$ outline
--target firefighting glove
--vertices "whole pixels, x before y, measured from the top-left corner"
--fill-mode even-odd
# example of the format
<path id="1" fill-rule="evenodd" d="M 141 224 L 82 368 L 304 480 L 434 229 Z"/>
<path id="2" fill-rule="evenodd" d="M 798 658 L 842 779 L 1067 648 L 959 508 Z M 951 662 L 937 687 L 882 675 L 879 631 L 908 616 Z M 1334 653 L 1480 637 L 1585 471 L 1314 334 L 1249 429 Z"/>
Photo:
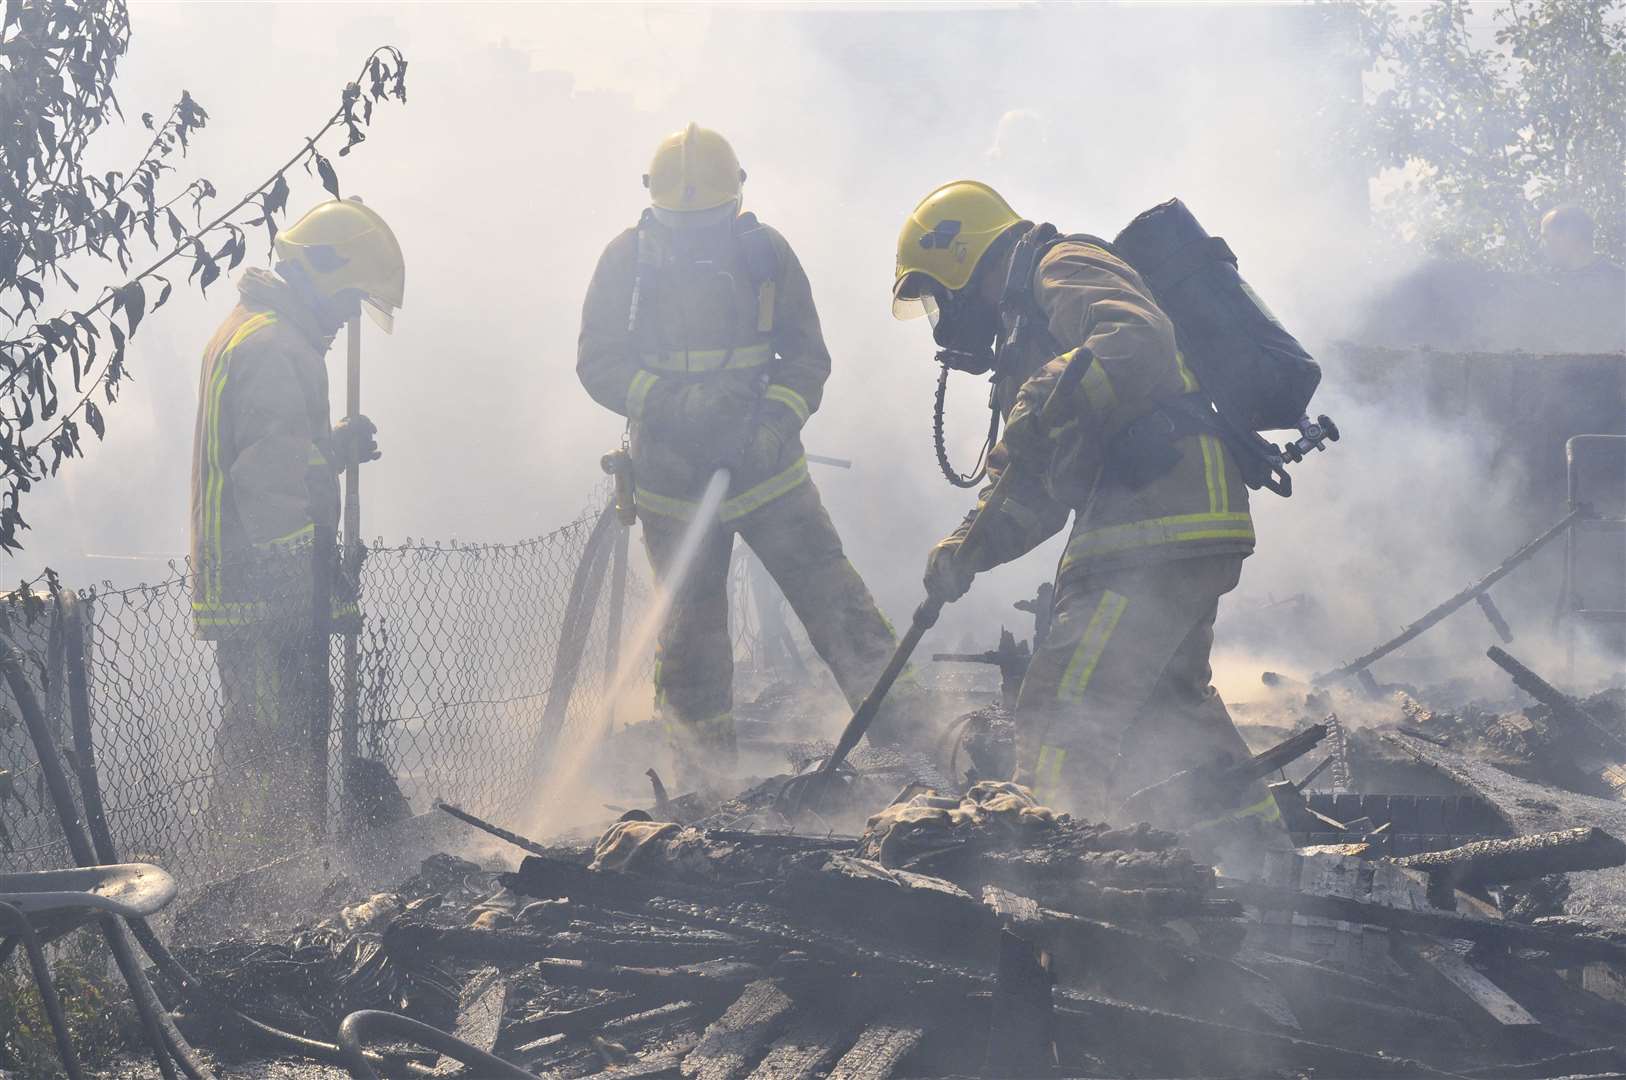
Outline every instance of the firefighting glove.
<path id="1" fill-rule="evenodd" d="M 777 474 L 787 465 L 784 461 L 785 447 L 795 438 L 801 427 L 800 417 L 787 406 L 776 402 L 765 402 L 764 414 L 753 433 L 742 463 L 747 471 L 759 475 Z"/>
<path id="2" fill-rule="evenodd" d="M 380 459 L 381 453 L 376 438 L 376 425 L 364 415 L 342 418 L 332 429 L 331 438 L 332 453 L 329 461 L 336 470 L 342 470 L 351 466 Z"/>
<path id="3" fill-rule="evenodd" d="M 928 596 L 941 603 L 947 603 L 959 599 L 968 591 L 975 575 L 975 570 L 969 566 L 969 561 L 960 557 L 963 537 L 956 533 L 939 542 L 930 552 L 924 577 L 924 583 Z"/>
<path id="4" fill-rule="evenodd" d="M 748 387 L 740 387 L 731 382 L 671 384 L 664 379 L 651 390 L 640 420 L 653 434 L 676 447 L 696 461 L 726 463 L 728 458 L 737 456 L 747 433 L 746 426 L 754 401 Z"/>

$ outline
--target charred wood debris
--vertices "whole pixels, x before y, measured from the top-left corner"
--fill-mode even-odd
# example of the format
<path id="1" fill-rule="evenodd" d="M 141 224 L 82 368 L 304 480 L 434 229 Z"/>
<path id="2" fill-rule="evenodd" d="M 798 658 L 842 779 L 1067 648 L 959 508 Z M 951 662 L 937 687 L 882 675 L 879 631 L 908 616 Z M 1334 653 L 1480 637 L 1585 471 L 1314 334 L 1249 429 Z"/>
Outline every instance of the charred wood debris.
<path id="1" fill-rule="evenodd" d="M 175 949 L 197 984 L 270 1027 L 325 1041 L 357 1010 L 385 1010 L 435 1027 L 493 1057 L 463 1066 L 371 1012 L 375 1074 L 768 1080 L 957 1076 L 1316 1077 L 1443 1076 L 1501 1078 L 1626 1075 L 1626 693 L 1570 699 L 1505 654 L 1495 658 L 1537 703 L 1430 707 L 1423 692 L 1364 679 L 1321 689 L 1267 674 L 1274 704 L 1238 713 L 1261 768 L 1244 779 L 1265 783 L 1282 819 L 1238 858 L 1215 831 L 1189 827 L 1166 797 L 1139 801 L 1160 824 L 1079 821 L 1043 808 L 1025 788 L 985 779 L 1008 767 L 1010 721 L 998 704 L 961 718 L 951 778 L 906 755 L 864 750 L 817 829 L 777 816 L 778 776 L 724 800 L 671 791 L 652 770 L 651 798 L 594 837 L 541 844 L 448 805 L 439 808 L 518 847 L 507 871 L 439 853 L 393 891 L 360 898 L 336 883 L 327 917 L 282 934 L 257 933 Z M 240 1028 L 212 1030 L 207 1008 L 156 973 L 184 1029 L 241 1076 L 288 1053 Z M 317 1073 L 345 1075 L 336 1060 Z"/>

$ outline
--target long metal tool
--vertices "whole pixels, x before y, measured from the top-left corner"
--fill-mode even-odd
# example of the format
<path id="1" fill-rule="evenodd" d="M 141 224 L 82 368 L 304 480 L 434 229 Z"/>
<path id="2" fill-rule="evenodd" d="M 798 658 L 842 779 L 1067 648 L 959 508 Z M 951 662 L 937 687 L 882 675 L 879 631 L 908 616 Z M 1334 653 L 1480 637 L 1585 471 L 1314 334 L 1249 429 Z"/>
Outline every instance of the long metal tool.
<path id="1" fill-rule="evenodd" d="M 533 854 L 548 857 L 557 854 L 538 843 L 478 817 L 454 805 L 439 801 L 434 803 L 435 808 L 488 834 L 503 840 Z"/>
<path id="2" fill-rule="evenodd" d="M 359 631 L 359 617 L 346 620 L 344 628 L 341 733 L 341 779 L 347 786 L 359 751 Z M 359 608 L 359 576 L 362 550 L 359 484 L 360 470 L 358 462 L 352 462 L 346 467 L 343 512 L 343 560 L 346 595 L 355 597 Z M 346 414 L 352 424 L 360 415 L 361 375 L 361 330 L 359 314 L 349 320 L 347 328 Z M 346 809 L 352 808 L 350 793 L 345 792 Z"/>
<path id="3" fill-rule="evenodd" d="M 908 628 L 870 692 L 858 706 L 830 755 L 816 771 L 791 778 L 777 800 L 786 817 L 793 818 L 804 809 L 816 809 L 828 785 L 872 724 L 883 701 L 926 632 L 937 622 L 946 601 L 929 595 L 916 608 Z M 1088 349 L 1080 348 L 1057 382 L 1040 411 L 1039 423 L 1046 428 L 1055 422 L 1057 410 L 1066 403 L 1094 359 Z M 953 556 L 957 560 L 969 558 L 986 526 L 1005 500 L 1013 471 L 1011 467 L 1003 471 L 977 513 Z"/>

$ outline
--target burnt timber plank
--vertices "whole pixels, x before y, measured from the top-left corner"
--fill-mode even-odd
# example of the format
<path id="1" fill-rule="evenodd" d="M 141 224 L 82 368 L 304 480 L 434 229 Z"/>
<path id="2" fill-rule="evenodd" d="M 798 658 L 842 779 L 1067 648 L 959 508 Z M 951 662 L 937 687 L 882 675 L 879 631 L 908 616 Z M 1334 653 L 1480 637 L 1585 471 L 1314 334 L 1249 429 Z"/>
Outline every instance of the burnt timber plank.
<path id="1" fill-rule="evenodd" d="M 1479 841 L 1448 850 L 1410 856 L 1397 860 L 1402 866 L 1432 874 L 1445 874 L 1458 886 L 1526 880 L 1558 873 L 1612 868 L 1626 864 L 1626 843 L 1595 826 L 1581 826 L 1573 829 L 1521 836 L 1512 839 Z"/>
<path id="2" fill-rule="evenodd" d="M 860 1034 L 852 1047 L 838 1060 L 826 1080 L 887 1080 L 904 1058 L 918 1046 L 925 1034 L 925 1026 L 913 1018 L 901 1012 L 869 1026 Z"/>
<path id="3" fill-rule="evenodd" d="M 1111 1045 L 1113 1053 L 1131 1052 L 1144 1059 L 1140 1075 L 1197 1076 L 1256 1076 L 1266 1073 L 1306 1071 L 1323 1080 L 1343 1077 L 1352 1078 L 1453 1076 L 1419 1061 L 1365 1052 L 1263 1031 L 1247 1029 L 1058 989 L 1057 1016 L 1078 1026 L 1074 1032 L 1062 1031 L 1076 1044 L 1080 1034 L 1087 1045 Z"/>
<path id="4" fill-rule="evenodd" d="M 751 1074 L 751 1080 L 811 1080 L 818 1072 L 835 1059 L 846 1042 L 847 1026 L 829 1010 L 819 1009 L 801 1013 L 786 1032 L 771 1045 L 766 1056 Z"/>
<path id="5" fill-rule="evenodd" d="M 1626 803 L 1585 796 L 1520 780 L 1490 765 L 1445 748 L 1397 732 L 1384 734 L 1383 738 L 1425 764 L 1436 768 L 1484 799 L 1519 835 L 1533 835 L 1584 826 L 1596 827 L 1616 837 L 1626 837 Z M 1568 874 L 1571 893 L 1565 904 L 1566 913 L 1607 929 L 1626 931 L 1626 866 Z"/>
<path id="6" fill-rule="evenodd" d="M 485 967 L 476 972 L 462 990 L 455 1032 L 455 1037 L 489 1054 L 496 1049 L 511 985 L 496 967 Z M 465 1067 L 453 1058 L 441 1056 L 434 1069 L 435 1076 L 452 1076 Z"/>
<path id="7" fill-rule="evenodd" d="M 1462 950 L 1444 944 L 1425 943 L 1416 950 L 1419 958 L 1496 1024 L 1502 1027 L 1540 1027 L 1540 1021 L 1487 976 L 1469 963 Z"/>
<path id="8" fill-rule="evenodd" d="M 586 1077 L 581 1080 L 653 1080 L 658 1077 L 678 1077 L 681 1063 L 693 1048 L 693 1042 L 663 1049 L 614 1066 Z"/>
<path id="9" fill-rule="evenodd" d="M 795 1003 L 774 980 L 761 979 L 748 985 L 737 1000 L 704 1032 L 699 1042 L 681 1063 L 681 1074 L 689 1080 L 738 1080 L 746 1075 L 768 1045 L 784 1028 L 795 1011 Z"/>
<path id="10" fill-rule="evenodd" d="M 1626 958 L 1626 944 L 1595 935 L 1572 934 L 1537 926 L 1470 917 L 1442 911 L 1410 910 L 1337 896 L 1319 895 L 1237 881 L 1224 883 L 1226 892 L 1254 906 L 1392 928 L 1439 938 L 1467 940 L 1498 947 L 1526 949 L 1549 953 L 1556 963 L 1578 964 L 1597 959 L 1620 961 Z"/>

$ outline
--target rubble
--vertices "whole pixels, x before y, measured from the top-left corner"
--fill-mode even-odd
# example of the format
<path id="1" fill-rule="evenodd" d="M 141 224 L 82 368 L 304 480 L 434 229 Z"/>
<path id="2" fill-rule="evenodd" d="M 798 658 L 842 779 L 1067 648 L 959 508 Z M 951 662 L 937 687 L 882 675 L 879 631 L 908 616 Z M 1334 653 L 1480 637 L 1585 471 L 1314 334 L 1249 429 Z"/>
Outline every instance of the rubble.
<path id="1" fill-rule="evenodd" d="M 1347 845 L 1349 852 L 1277 851 L 1259 882 L 1225 877 L 1190 852 L 1185 834 L 1142 824 L 1124 828 L 1055 814 L 1017 785 L 982 782 L 955 796 L 914 784 L 870 815 L 862 834 L 809 836 L 718 827 L 715 813 L 686 824 L 634 809 L 589 844 L 550 846 L 507 834 L 528 853 L 515 871 L 500 873 L 442 854 L 392 892 L 363 896 L 280 940 L 192 947 L 182 957 L 201 979 L 270 1024 L 314 1038 L 399 1039 L 442 1050 L 455 1045 L 384 1011 L 436 1029 L 502 1061 L 533 1076 L 713 1079 L 968 1075 L 1352 1076 L 1555 1076 L 1626 1068 L 1617 1049 L 1626 1004 L 1583 988 L 1626 970 L 1626 924 L 1588 918 L 1589 879 L 1626 873 L 1626 805 L 1575 795 L 1602 817 L 1562 833 L 1382 858 L 1382 839 Z M 1573 883 L 1561 916 L 1522 920 L 1482 898 L 1487 889 L 1562 873 Z M 1409 755 L 1473 787 L 1496 812 L 1529 796 L 1491 784 L 1474 761 L 1436 743 L 1391 731 Z M 459 1075 L 456 1060 L 393 1052 L 365 1067 Z M 1506 832 L 1539 833 L 1577 806 L 1504 817 Z M 229 1052 L 245 1064 L 286 1052 L 246 1041 Z M 721 805 L 760 805 L 774 785 L 764 781 Z M 188 1036 L 210 1046 L 205 1015 L 186 1014 Z M 489 829 L 478 817 L 447 807 L 461 820 Z M 1448 889 L 1457 910 L 1437 904 Z"/>

